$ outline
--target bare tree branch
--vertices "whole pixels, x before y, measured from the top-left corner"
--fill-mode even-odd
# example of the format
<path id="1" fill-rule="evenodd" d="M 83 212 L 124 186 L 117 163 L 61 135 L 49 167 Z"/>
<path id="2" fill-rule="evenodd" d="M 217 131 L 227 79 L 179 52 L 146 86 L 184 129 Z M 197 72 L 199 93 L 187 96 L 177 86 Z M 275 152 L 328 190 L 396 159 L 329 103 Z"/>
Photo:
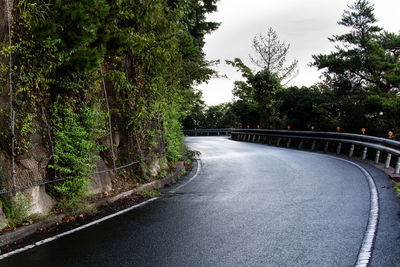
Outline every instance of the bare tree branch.
<path id="1" fill-rule="evenodd" d="M 298 72 L 297 70 L 298 60 L 294 59 L 292 63 L 288 66 L 285 67 L 286 57 L 289 51 L 290 46 L 291 45 L 283 41 L 280 41 L 276 32 L 270 27 L 266 34 L 259 34 L 254 37 L 252 42 L 252 46 L 254 51 L 254 55 L 249 55 L 250 59 L 254 65 L 260 68 L 269 70 L 272 73 L 276 74 L 281 80 L 285 84 L 291 81 L 297 76 Z"/>

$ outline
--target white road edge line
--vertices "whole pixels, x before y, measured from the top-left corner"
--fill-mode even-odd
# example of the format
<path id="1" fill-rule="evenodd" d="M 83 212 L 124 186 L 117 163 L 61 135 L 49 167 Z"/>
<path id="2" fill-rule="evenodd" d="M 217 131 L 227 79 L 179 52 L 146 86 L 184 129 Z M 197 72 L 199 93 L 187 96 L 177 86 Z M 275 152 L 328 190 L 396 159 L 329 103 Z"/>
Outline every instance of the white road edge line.
<path id="1" fill-rule="evenodd" d="M 62 237 L 84 229 L 117 216 L 127 212 L 145 205 L 157 199 L 159 199 L 159 197 L 154 197 L 143 202 L 125 209 L 115 213 L 109 215 L 81 226 L 65 232 L 61 233 L 49 238 L 36 242 L 35 243 L 13 251 L 0 255 L 0 260 L 19 253 L 53 241 Z"/>
<path id="2" fill-rule="evenodd" d="M 199 157 L 198 161 L 197 168 L 195 175 L 192 177 L 186 182 L 182 184 L 174 189 L 170 191 L 171 194 L 176 193 L 176 191 L 185 186 L 191 182 L 197 177 L 200 172 L 201 166 L 201 160 Z"/>
<path id="3" fill-rule="evenodd" d="M 351 161 L 337 157 L 330 156 L 326 155 L 328 157 L 334 158 L 351 164 L 359 168 L 366 178 L 369 186 L 370 196 L 370 207 L 368 223 L 358 255 L 357 260 L 354 266 L 357 267 L 367 267 L 371 259 L 373 250 L 374 243 L 377 231 L 378 224 L 379 218 L 379 197 L 376 185 L 370 173 L 361 166 Z"/>

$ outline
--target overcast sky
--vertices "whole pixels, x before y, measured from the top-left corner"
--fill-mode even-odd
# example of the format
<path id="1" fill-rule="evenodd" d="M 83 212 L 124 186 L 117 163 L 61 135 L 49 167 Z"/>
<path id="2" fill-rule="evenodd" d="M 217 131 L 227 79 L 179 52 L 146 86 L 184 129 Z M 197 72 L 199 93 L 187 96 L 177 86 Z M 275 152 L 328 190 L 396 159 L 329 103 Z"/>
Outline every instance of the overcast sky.
<path id="1" fill-rule="evenodd" d="M 208 16 L 208 20 L 222 23 L 218 30 L 206 36 L 206 44 L 204 50 L 208 60 L 221 60 L 221 64 L 215 68 L 221 75 L 227 75 L 228 79 L 212 79 L 206 84 L 202 84 L 197 87 L 203 91 L 203 98 L 208 106 L 231 101 L 232 97 L 233 82 L 242 78 L 240 74 L 232 67 L 225 64 L 225 60 L 239 57 L 250 67 L 255 69 L 251 63 L 248 55 L 252 52 L 251 43 L 253 38 L 256 34 L 265 32 L 270 26 L 276 31 L 281 41 L 285 41 L 291 45 L 287 61 L 291 62 L 296 57 L 299 61 L 298 67 L 299 73 L 293 83 L 298 86 L 309 86 L 319 81 L 320 73 L 314 68 L 306 66 L 312 61 L 312 54 L 325 54 L 334 50 L 333 44 L 326 39 L 334 34 L 340 34 L 346 32 L 346 28 L 337 24 L 348 5 L 353 4 L 354 0 L 246 0 L 221 0 L 218 4 L 218 11 Z M 398 33 L 400 29 L 400 0 L 369 0 L 375 7 L 375 15 L 378 20 L 378 25 L 389 31 Z"/>

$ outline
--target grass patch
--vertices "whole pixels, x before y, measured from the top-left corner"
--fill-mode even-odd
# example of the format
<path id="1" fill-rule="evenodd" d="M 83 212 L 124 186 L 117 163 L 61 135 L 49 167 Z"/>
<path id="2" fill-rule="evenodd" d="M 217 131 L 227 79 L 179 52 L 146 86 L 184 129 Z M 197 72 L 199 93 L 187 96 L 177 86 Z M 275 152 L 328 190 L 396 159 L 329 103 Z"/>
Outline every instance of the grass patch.
<path id="1" fill-rule="evenodd" d="M 398 198 L 400 198 L 400 186 L 394 186 L 395 191 L 396 190 Z"/>
<path id="2" fill-rule="evenodd" d="M 180 176 L 182 176 L 186 174 L 186 168 L 183 166 L 180 172 Z"/>
<path id="3" fill-rule="evenodd" d="M 74 197 L 70 199 L 64 199 L 57 202 L 56 207 L 61 212 L 69 216 L 75 215 L 79 213 L 88 212 L 94 212 L 95 210 L 94 206 L 90 205 L 90 204 L 86 199 L 79 197 Z"/>
<path id="4" fill-rule="evenodd" d="M 29 211 L 32 207 L 32 205 L 27 197 L 22 194 L 18 194 L 14 197 L 5 197 L 2 199 L 4 212 L 7 219 L 8 225 L 11 229 L 16 229 L 17 225 L 24 224 L 28 218 L 28 213 Z M 25 224 L 30 224 L 29 221 Z"/>
<path id="5" fill-rule="evenodd" d="M 141 191 L 136 194 L 138 195 L 145 198 L 150 198 L 157 197 L 161 196 L 161 193 L 155 190 L 143 190 L 145 191 Z"/>

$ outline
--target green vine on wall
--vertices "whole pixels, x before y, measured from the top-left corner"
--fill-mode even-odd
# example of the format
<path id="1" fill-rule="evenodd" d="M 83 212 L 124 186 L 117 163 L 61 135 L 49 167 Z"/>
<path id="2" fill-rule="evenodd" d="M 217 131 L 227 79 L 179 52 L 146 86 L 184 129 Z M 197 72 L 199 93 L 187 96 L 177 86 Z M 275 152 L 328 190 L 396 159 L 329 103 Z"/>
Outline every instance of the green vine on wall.
<path id="1" fill-rule="evenodd" d="M 58 177 L 66 180 L 52 187 L 51 192 L 60 200 L 82 198 L 88 190 L 88 177 L 99 154 L 106 155 L 107 151 L 102 140 L 106 133 L 107 121 L 102 90 L 100 88 L 99 66 L 102 65 L 114 128 L 121 136 L 121 143 L 116 152 L 120 163 L 123 157 L 134 160 L 163 155 L 172 164 L 182 156 L 181 116 L 186 112 L 194 84 L 208 79 L 213 73 L 202 52 L 204 35 L 217 27 L 216 23 L 205 22 L 205 14 L 216 10 L 216 0 L 80 0 L 76 1 L 54 0 L 15 1 L 13 13 L 13 47 L 2 46 L 2 57 L 12 53 L 14 58 L 13 83 L 16 89 L 13 105 L 17 111 L 16 125 L 17 157 L 23 157 L 32 148 L 31 137 L 35 132 L 46 136 L 48 123 L 54 150 L 53 161 L 51 165 Z M 0 131 L 0 150 L 9 151 L 10 130 Z M 6 109 L 0 112 L 1 124 L 9 119 Z M 1 80 L 8 66 L 0 65 Z M 47 115 L 47 122 L 43 121 L 42 111 Z M 52 152 L 48 149 L 49 158 Z"/>

